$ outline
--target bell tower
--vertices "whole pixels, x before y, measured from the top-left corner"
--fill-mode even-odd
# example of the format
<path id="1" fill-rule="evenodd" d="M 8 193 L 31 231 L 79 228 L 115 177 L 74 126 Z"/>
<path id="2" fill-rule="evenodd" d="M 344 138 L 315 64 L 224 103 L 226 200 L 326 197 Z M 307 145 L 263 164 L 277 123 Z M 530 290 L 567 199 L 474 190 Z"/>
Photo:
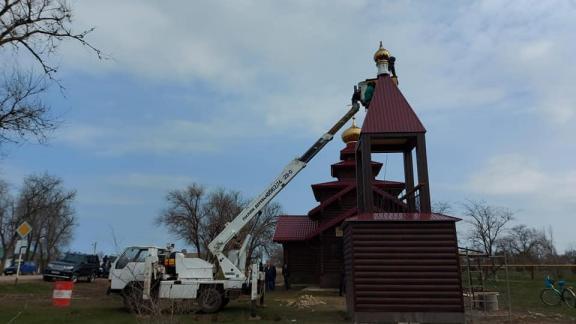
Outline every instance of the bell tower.
<path id="1" fill-rule="evenodd" d="M 398 81 L 395 69 L 395 59 L 381 44 L 374 57 L 379 72 L 376 78 L 363 81 L 359 84 L 361 101 L 368 110 L 361 129 L 362 129 L 356 149 L 357 169 L 358 206 L 360 214 L 365 213 L 382 212 L 383 203 L 372 191 L 372 176 L 370 167 L 371 153 L 398 153 L 403 155 L 404 177 L 406 188 L 405 194 L 399 199 L 408 206 L 407 212 L 431 213 L 430 191 L 429 187 L 425 137 L 426 130 L 423 125 L 398 88 Z M 417 180 L 414 173 L 414 163 L 416 161 Z"/>
<path id="2" fill-rule="evenodd" d="M 358 214 L 345 220 L 342 225 L 343 233 L 347 307 L 348 313 L 354 322 L 372 322 L 385 323 L 408 322 L 433 323 L 461 323 L 465 322 L 456 229 L 458 218 L 431 212 L 430 193 L 426 152 L 425 128 L 399 89 L 394 63 L 395 59 L 381 44 L 374 57 L 378 70 L 377 77 L 361 82 L 354 98 L 361 101 L 367 111 L 356 147 L 356 173 Z M 398 195 L 381 194 L 373 185 L 376 180 L 371 170 L 372 153 L 393 153 L 402 154 L 404 171 L 404 192 Z"/>

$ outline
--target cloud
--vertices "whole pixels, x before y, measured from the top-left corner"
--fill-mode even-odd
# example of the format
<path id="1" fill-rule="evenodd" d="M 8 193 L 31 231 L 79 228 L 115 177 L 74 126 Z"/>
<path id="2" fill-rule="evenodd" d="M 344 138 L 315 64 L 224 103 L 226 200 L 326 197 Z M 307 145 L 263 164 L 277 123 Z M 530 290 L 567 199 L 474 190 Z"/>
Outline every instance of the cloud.
<path id="1" fill-rule="evenodd" d="M 85 204 L 97 206 L 141 206 L 150 202 L 145 199 L 134 195 L 121 194 L 110 192 L 98 192 L 83 190 L 78 194 L 76 199 L 77 203 L 81 204 Z"/>
<path id="2" fill-rule="evenodd" d="M 158 154 L 201 152 L 210 152 L 217 151 L 224 142 L 236 140 L 252 134 L 248 131 L 234 123 L 221 120 L 202 122 L 179 120 L 166 120 L 158 123 L 146 123 L 120 124 L 110 123 L 100 126 L 76 123 L 60 129 L 55 136 L 55 141 L 73 147 L 91 150 L 98 154 L 107 155 L 118 155 L 138 153 Z"/>
<path id="3" fill-rule="evenodd" d="M 546 184 L 546 176 L 534 164 L 530 159 L 519 155 L 503 155 L 489 159 L 486 166 L 477 173 L 471 177 L 470 183 L 469 187 L 478 192 L 494 195 L 517 194 L 534 194 Z"/>
<path id="4" fill-rule="evenodd" d="M 178 188 L 189 184 L 193 182 L 193 179 L 189 177 L 180 175 L 168 175 L 150 174 L 133 173 L 125 175 L 115 175 L 106 177 L 106 183 L 114 186 L 144 189 L 149 189 L 162 190 Z"/>
<path id="5" fill-rule="evenodd" d="M 171 1 L 169 5 L 155 2 L 105 0 L 76 3 L 75 17 L 79 28 L 93 26 L 97 28 L 90 36 L 91 42 L 111 53 L 112 61 L 96 64 L 82 50 L 69 44 L 63 49 L 67 66 L 95 73 L 106 71 L 122 71 L 157 82 L 200 82 L 222 94 L 236 94 L 252 116 L 262 115 L 269 128 L 294 122 L 316 130 L 321 127 L 326 115 L 330 116 L 336 104 L 346 104 L 353 84 L 376 73 L 370 56 L 380 39 L 397 57 L 401 85 L 418 111 L 480 108 L 497 106 L 509 110 L 517 109 L 519 92 L 528 96 L 522 109 L 539 113 L 550 123 L 564 125 L 576 117 L 576 93 L 569 91 L 576 80 L 576 66 L 567 64 L 576 50 L 576 44 L 572 41 L 576 10 L 571 2 L 557 1 L 503 4 L 499 1 L 473 1 L 447 7 L 433 4 L 406 2 L 337 1 L 293 2 L 213 1 L 205 2 Z"/>
<path id="6" fill-rule="evenodd" d="M 526 44 L 520 48 L 519 54 L 519 58 L 523 61 L 529 64 L 537 64 L 541 60 L 545 60 L 552 53 L 553 47 L 553 42 L 546 40 L 542 40 L 536 41 Z"/>
<path id="7" fill-rule="evenodd" d="M 567 248 L 574 244 L 573 236 L 570 231 L 571 226 L 562 226 L 573 223 L 573 211 L 576 206 L 576 170 L 573 166 L 566 168 L 553 167 L 551 161 L 538 159 L 536 155 L 507 154 L 493 157 L 485 161 L 484 165 L 471 176 L 461 192 L 465 192 L 481 199 L 485 199 L 491 204 L 506 206 L 515 212 L 516 223 L 538 228 L 546 228 L 553 227 L 557 245 L 562 250 Z"/>
<path id="8" fill-rule="evenodd" d="M 543 200 L 549 203 L 566 200 L 571 201 L 576 200 L 576 169 L 564 170 L 556 170 L 552 171 L 541 168 L 534 157 L 525 156 L 517 154 L 507 154 L 490 158 L 484 166 L 470 177 L 467 187 L 469 191 L 488 195 L 508 197 L 521 196 L 536 198 L 538 201 Z"/>
<path id="9" fill-rule="evenodd" d="M 165 193 L 171 190 L 183 187 L 193 182 L 192 178 L 185 175 L 160 173 L 148 173 L 132 172 L 130 173 L 102 174 L 98 176 L 87 176 L 77 183 L 78 188 L 78 203 L 100 206 L 126 206 L 131 207 L 152 206 L 157 209 L 157 203 L 162 200 Z"/>

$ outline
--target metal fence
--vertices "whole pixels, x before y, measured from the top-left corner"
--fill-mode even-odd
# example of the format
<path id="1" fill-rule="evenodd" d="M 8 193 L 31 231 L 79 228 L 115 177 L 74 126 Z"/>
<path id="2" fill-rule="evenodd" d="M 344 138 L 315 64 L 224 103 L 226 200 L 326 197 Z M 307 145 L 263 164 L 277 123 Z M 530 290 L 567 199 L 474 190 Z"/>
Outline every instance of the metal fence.
<path id="1" fill-rule="evenodd" d="M 510 273 L 506 257 L 504 256 L 489 256 L 480 252 L 464 248 L 460 248 L 460 260 L 462 279 L 463 294 L 465 309 L 468 317 L 483 316 L 487 313 L 498 314 L 511 320 L 512 310 L 512 299 L 510 283 Z"/>
<path id="2" fill-rule="evenodd" d="M 556 280 L 565 280 L 568 286 L 576 286 L 576 264 L 508 264 L 506 256 L 489 256 L 477 251 L 460 248 L 460 261 L 464 298 L 467 317 L 473 319 L 488 316 L 512 319 L 513 314 L 520 313 L 528 313 L 536 308 L 540 311 L 561 312 L 561 308 L 549 308 L 540 301 L 540 293 L 545 286 L 545 278 L 549 276 Z"/>

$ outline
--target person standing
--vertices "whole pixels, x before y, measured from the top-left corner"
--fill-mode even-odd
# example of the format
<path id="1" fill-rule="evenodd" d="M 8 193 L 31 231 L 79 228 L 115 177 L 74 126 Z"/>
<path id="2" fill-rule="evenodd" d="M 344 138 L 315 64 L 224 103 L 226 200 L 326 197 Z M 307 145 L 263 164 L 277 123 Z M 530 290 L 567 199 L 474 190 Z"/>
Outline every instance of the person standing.
<path id="1" fill-rule="evenodd" d="M 341 296 L 346 293 L 346 283 L 345 268 L 343 264 L 342 266 L 340 275 L 339 292 L 339 296 Z"/>
<path id="2" fill-rule="evenodd" d="M 270 281 L 271 275 L 270 270 L 270 266 L 269 262 L 267 262 L 264 268 L 265 278 L 265 287 L 268 292 L 270 289 Z"/>
<path id="3" fill-rule="evenodd" d="M 274 264 L 271 264 L 271 270 L 270 268 L 271 276 L 271 280 L 270 282 L 271 286 L 271 290 L 273 291 L 275 290 L 276 274 L 276 268 Z"/>
<path id="4" fill-rule="evenodd" d="M 286 264 L 285 262 L 282 269 L 282 273 L 284 280 L 285 289 L 288 290 L 290 289 L 290 282 L 289 280 L 290 274 L 288 266 L 287 262 Z"/>

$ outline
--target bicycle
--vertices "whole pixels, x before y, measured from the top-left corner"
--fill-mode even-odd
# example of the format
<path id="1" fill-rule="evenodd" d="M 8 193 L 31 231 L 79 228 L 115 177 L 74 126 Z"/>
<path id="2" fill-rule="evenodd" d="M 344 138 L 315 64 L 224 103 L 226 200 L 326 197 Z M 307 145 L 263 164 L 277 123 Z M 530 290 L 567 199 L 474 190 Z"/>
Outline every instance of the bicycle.
<path id="1" fill-rule="evenodd" d="M 574 292 L 574 288 L 565 286 L 565 280 L 559 280 L 556 288 L 554 285 L 555 281 L 551 278 L 548 275 L 545 279 L 546 288 L 543 289 L 540 294 L 540 298 L 543 303 L 549 306 L 554 306 L 558 305 L 563 301 L 568 307 L 576 308 L 576 293 Z"/>

